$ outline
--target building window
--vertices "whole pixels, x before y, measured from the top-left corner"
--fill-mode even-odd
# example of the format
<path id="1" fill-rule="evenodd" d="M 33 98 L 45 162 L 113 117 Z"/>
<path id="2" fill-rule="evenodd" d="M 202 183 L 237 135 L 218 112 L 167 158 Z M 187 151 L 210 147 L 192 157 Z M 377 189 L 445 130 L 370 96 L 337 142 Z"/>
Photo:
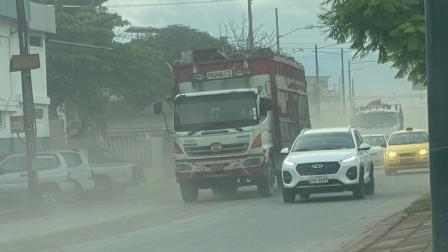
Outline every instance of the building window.
<path id="1" fill-rule="evenodd" d="M 35 119 L 38 120 L 43 120 L 44 118 L 44 114 L 43 116 L 44 112 L 43 109 L 36 108 L 35 111 Z"/>
<path id="2" fill-rule="evenodd" d="M 30 46 L 37 47 L 43 47 L 43 38 L 39 36 L 30 36 L 29 38 Z"/>

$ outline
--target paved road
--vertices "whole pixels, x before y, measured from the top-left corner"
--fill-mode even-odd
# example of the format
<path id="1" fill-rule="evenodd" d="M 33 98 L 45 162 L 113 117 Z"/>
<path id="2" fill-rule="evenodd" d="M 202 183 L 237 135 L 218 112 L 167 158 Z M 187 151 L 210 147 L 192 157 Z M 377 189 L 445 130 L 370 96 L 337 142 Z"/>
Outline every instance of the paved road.
<path id="1" fill-rule="evenodd" d="M 402 209 L 428 191 L 428 173 L 399 175 L 391 177 L 382 176 L 384 171 L 377 171 L 377 194 L 364 200 L 351 200 L 351 194 L 325 195 L 317 196 L 308 201 L 299 201 L 295 204 L 283 204 L 280 195 L 262 200 L 254 190 L 243 190 L 236 198 L 224 200 L 213 197 L 209 192 L 202 193 L 200 202 L 196 204 L 183 204 L 176 192 L 168 192 L 157 201 L 157 206 L 128 218 L 104 223 L 23 241 L 6 244 L 2 251 L 46 251 L 71 252 L 100 252 L 104 251 L 117 252 L 127 251 L 132 252 L 145 251 L 219 252 L 223 251 L 242 252 L 255 251 L 259 252 L 278 251 L 302 251 L 306 252 L 335 251 L 345 243 L 357 238 L 377 222 Z M 115 208 L 109 208 L 112 213 Z"/>

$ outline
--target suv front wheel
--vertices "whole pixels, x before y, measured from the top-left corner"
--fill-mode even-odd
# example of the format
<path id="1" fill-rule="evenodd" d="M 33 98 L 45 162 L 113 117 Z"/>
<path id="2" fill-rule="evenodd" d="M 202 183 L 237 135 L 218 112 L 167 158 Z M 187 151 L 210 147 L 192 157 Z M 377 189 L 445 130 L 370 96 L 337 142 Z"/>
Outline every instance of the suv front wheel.
<path id="1" fill-rule="evenodd" d="M 283 199 L 284 203 L 294 203 L 295 201 L 296 194 L 293 192 L 284 188 L 283 188 L 282 192 L 283 196 Z"/>

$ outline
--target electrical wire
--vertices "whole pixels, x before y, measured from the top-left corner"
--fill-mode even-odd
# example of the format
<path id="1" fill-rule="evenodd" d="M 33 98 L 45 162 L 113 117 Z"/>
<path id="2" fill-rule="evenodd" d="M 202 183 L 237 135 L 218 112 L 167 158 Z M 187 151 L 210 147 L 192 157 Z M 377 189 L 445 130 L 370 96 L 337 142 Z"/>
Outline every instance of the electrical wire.
<path id="1" fill-rule="evenodd" d="M 107 5 L 103 5 L 104 7 L 111 8 L 121 8 L 140 7 L 145 7 L 164 6 L 169 6 L 186 5 L 203 4 L 220 3 L 231 2 L 235 2 L 239 0 L 206 0 L 204 1 L 197 1 L 181 2 L 161 3 L 152 3 L 132 4 L 127 4 Z"/>

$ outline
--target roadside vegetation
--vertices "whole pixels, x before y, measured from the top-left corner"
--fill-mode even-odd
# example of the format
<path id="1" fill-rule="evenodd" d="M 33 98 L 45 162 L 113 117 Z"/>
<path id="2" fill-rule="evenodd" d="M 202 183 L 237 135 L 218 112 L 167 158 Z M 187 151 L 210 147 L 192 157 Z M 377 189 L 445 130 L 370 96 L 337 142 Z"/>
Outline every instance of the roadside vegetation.
<path id="1" fill-rule="evenodd" d="M 405 213 L 411 214 L 415 213 L 426 212 L 431 210 L 431 204 L 430 195 L 428 194 L 411 204 L 406 210 L 405 208 Z"/>

